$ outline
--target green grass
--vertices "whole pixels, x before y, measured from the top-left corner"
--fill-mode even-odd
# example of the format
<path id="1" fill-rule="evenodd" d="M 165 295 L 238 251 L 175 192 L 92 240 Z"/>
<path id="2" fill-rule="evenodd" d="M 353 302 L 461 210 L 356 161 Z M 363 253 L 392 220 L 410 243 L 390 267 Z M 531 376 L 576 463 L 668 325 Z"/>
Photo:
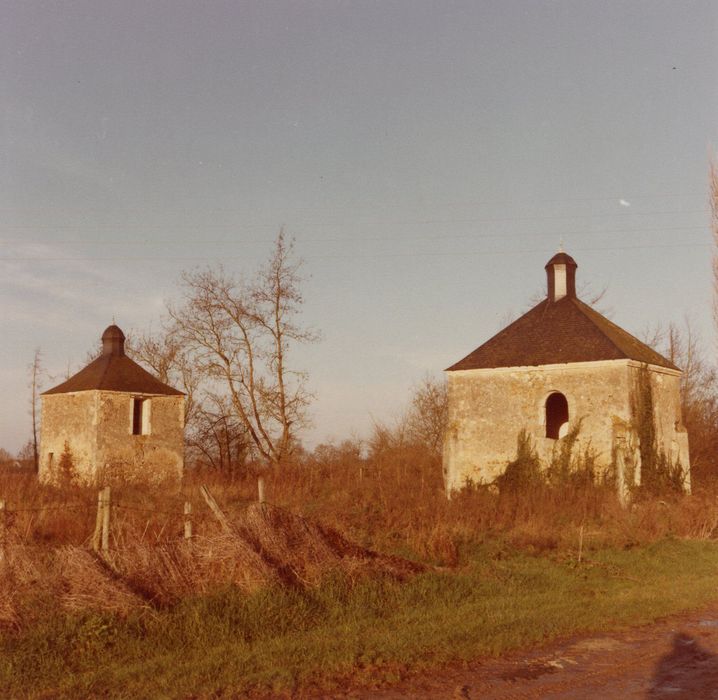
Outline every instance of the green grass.
<path id="1" fill-rule="evenodd" d="M 409 671 L 501 652 L 577 632 L 607 630 L 645 622 L 718 599 L 718 545 L 707 542 L 665 540 L 643 548 L 590 552 L 590 559 L 579 566 L 567 559 L 528 556 L 494 545 L 475 550 L 471 566 L 457 573 L 426 573 L 403 585 L 388 581 L 366 581 L 352 585 L 337 578 L 310 592 L 270 589 L 249 597 L 232 590 L 187 600 L 170 610 L 147 612 L 123 619 L 93 614 L 48 616 L 17 633 L 5 633 L 0 644 L 0 684 L 5 697 L 52 698 L 105 697 L 132 698 L 229 697 L 252 691 L 280 694 L 352 684 L 365 686 L 396 681 Z"/>

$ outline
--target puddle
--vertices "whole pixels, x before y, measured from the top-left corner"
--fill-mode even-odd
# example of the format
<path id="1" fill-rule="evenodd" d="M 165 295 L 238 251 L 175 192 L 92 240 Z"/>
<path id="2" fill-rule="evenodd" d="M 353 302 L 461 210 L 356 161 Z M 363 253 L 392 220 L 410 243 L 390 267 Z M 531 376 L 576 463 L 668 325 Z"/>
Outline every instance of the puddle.
<path id="1" fill-rule="evenodd" d="M 710 619 L 706 620 L 702 620 L 699 622 L 699 626 L 706 627 L 718 627 L 718 620 Z"/>
<path id="2" fill-rule="evenodd" d="M 504 680 L 514 681 L 517 680 L 533 680 L 543 675 L 553 673 L 560 669 L 560 665 L 555 663 L 533 662 L 502 673 L 499 677 Z"/>
<path id="3" fill-rule="evenodd" d="M 606 651 L 613 651 L 625 647 L 625 643 L 612 638 L 592 638 L 588 639 L 582 640 L 572 645 L 571 650 L 575 652 Z"/>

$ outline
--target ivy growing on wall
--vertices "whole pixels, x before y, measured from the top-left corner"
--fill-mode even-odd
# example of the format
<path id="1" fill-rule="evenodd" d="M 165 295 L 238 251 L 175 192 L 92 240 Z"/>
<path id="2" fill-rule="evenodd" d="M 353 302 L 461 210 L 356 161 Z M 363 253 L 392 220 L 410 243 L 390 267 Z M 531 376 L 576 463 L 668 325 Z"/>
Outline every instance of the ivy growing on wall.
<path id="1" fill-rule="evenodd" d="M 573 425 L 566 435 L 555 444 L 547 470 L 546 475 L 550 484 L 556 486 L 586 484 L 590 484 L 596 482 L 596 455 L 589 440 L 585 441 L 582 450 L 579 438 L 584 418 L 580 417 Z"/>
<path id="2" fill-rule="evenodd" d="M 582 448 L 578 440 L 583 419 L 577 421 L 564 437 L 557 441 L 548 464 L 543 468 L 529 433 L 524 428 L 518 433 L 516 457 L 507 465 L 505 472 L 496 479 L 496 484 L 501 492 L 524 490 L 531 487 L 544 486 L 557 487 L 585 485 L 596 483 L 596 455 L 589 442 Z"/>
<path id="3" fill-rule="evenodd" d="M 517 437 L 517 450 L 516 457 L 507 466 L 503 474 L 497 477 L 496 484 L 501 492 L 517 491 L 541 485 L 544 480 L 541 471 L 540 461 L 533 444 L 530 436 L 526 430 L 522 428 Z"/>
<path id="4" fill-rule="evenodd" d="M 679 461 L 674 465 L 669 456 L 658 445 L 654 405 L 653 388 L 648 367 L 644 364 L 639 368 L 634 388 L 632 406 L 633 428 L 638 438 L 641 467 L 641 481 L 640 490 L 652 495 L 656 495 L 671 492 L 683 493 L 683 469 Z"/>

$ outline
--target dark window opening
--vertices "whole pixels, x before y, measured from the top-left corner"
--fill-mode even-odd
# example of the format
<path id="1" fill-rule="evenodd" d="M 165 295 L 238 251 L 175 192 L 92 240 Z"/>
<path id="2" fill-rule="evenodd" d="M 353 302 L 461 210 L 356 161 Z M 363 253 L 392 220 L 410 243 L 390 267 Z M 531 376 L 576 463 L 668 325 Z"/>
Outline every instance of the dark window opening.
<path id="1" fill-rule="evenodd" d="M 132 432 L 133 435 L 139 435 L 143 434 L 143 408 L 144 400 L 136 397 L 133 401 Z"/>
<path id="2" fill-rule="evenodd" d="M 569 418 L 568 405 L 566 397 L 562 393 L 554 392 L 547 398 L 545 407 L 546 417 L 546 438 L 559 439 L 561 427 L 568 422 Z"/>

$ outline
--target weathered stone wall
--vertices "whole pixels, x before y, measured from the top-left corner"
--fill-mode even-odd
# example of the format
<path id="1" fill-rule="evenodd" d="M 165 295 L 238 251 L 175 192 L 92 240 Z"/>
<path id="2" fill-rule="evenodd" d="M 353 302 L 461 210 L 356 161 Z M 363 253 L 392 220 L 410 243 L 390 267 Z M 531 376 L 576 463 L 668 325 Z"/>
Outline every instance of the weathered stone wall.
<path id="1" fill-rule="evenodd" d="M 41 431 L 39 469 L 39 480 L 44 483 L 57 483 L 61 477 L 59 469 L 66 441 L 72 454 L 73 480 L 86 481 L 91 480 L 94 469 L 97 446 L 97 407 L 99 399 L 99 391 L 84 391 L 72 393 L 45 395 L 41 397 Z"/>
<path id="2" fill-rule="evenodd" d="M 629 361 L 578 363 L 535 367 L 468 370 L 448 373 L 449 418 L 447 438 L 445 444 L 445 477 L 449 491 L 460 488 L 466 480 L 489 483 L 502 473 L 509 461 L 515 457 L 518 433 L 523 429 L 530 435 L 542 460 L 548 460 L 557 441 L 546 437 L 545 404 L 550 393 L 560 392 L 567 398 L 569 412 L 569 430 L 582 418 L 579 441 L 585 444 L 589 441 L 601 464 L 609 464 L 612 458 L 613 436 L 612 423 L 614 419 L 629 422 L 631 418 Z"/>
<path id="3" fill-rule="evenodd" d="M 680 394 L 680 375 L 674 371 L 650 365 L 647 369 L 647 376 L 650 382 L 653 408 L 653 418 L 656 434 L 656 447 L 658 451 L 663 453 L 674 465 L 680 463 L 684 473 L 684 486 L 690 493 L 690 469 L 688 435 L 682 421 Z M 631 362 L 632 380 L 636 392 L 644 370 L 640 364 Z"/>
<path id="4" fill-rule="evenodd" d="M 106 483 L 121 482 L 154 483 L 177 482 L 181 479 L 184 459 L 184 396 L 160 396 L 136 395 L 145 399 L 145 410 L 149 410 L 148 425 L 148 434 L 132 435 L 132 400 L 134 395 L 118 392 L 102 391 L 100 396 L 97 459 L 98 476 Z"/>
<path id="5" fill-rule="evenodd" d="M 581 420 L 578 449 L 590 446 L 596 456 L 598 465 L 605 468 L 612 464 L 617 440 L 625 447 L 627 454 L 637 448 L 634 427 L 634 394 L 641 365 L 628 359 L 543 366 L 455 371 L 448 373 L 449 420 L 444 449 L 444 475 L 448 492 L 461 488 L 467 480 L 477 483 L 490 483 L 503 472 L 508 462 L 515 457 L 519 432 L 523 429 L 530 436 L 543 463 L 548 463 L 560 440 L 546 438 L 545 405 L 549 394 L 560 392 L 567 398 L 569 412 L 568 431 Z M 667 455 L 678 456 L 684 466 L 688 464 L 687 436 L 680 422 L 680 373 L 652 366 L 648 370 L 653 392 L 654 416 L 657 435 Z M 640 465 L 634 476 L 640 478 Z"/>
<path id="6" fill-rule="evenodd" d="M 89 390 L 75 393 L 51 394 L 42 397 L 42 420 L 40 466 L 40 480 L 45 483 L 57 483 L 62 477 L 58 469 L 66 440 L 69 444 L 73 463 L 73 482 L 88 484 L 106 484 L 124 482 L 156 484 L 168 482 L 178 483 L 182 476 L 184 460 L 184 396 L 139 395 L 145 399 L 145 410 L 149 410 L 147 435 L 132 435 L 132 403 L 133 395 L 121 392 Z"/>

